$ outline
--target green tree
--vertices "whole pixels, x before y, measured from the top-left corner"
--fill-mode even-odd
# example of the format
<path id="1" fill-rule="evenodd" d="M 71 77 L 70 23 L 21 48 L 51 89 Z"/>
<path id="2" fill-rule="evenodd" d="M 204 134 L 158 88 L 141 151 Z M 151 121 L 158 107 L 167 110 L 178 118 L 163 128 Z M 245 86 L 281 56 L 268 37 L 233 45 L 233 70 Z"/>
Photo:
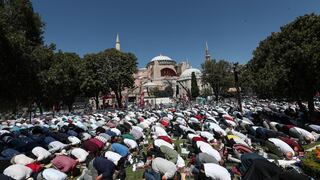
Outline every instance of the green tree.
<path id="1" fill-rule="evenodd" d="M 120 108 L 122 107 L 122 91 L 124 91 L 126 87 L 127 88 L 132 88 L 134 85 L 134 73 L 136 73 L 137 69 L 137 59 L 135 55 L 131 53 L 126 53 L 119 51 L 115 49 L 108 49 L 98 54 L 100 57 L 108 62 L 108 67 L 109 71 L 108 75 L 108 79 L 107 83 L 110 88 L 115 94 L 119 109 Z"/>
<path id="2" fill-rule="evenodd" d="M 62 102 L 65 105 L 67 105 L 69 111 L 72 111 L 72 106 L 74 102 L 76 97 L 80 96 L 80 83 L 79 72 L 80 58 L 77 54 L 73 53 L 62 52 L 60 51 L 54 55 L 54 61 L 48 71 L 44 73 L 44 77 L 43 82 L 45 83 L 44 87 L 46 88 L 45 92 L 49 102 L 50 102 L 54 105 L 58 105 Z"/>
<path id="3" fill-rule="evenodd" d="M 195 72 L 192 72 L 191 77 L 191 97 L 194 99 L 199 96 L 199 88 L 198 86 L 196 77 Z"/>
<path id="4" fill-rule="evenodd" d="M 248 64 L 244 64 L 246 65 L 240 65 L 239 70 L 239 80 L 241 91 L 242 94 L 250 96 L 254 95 L 253 86 L 253 78 L 255 78 L 251 75 L 253 75 L 248 67 Z"/>
<path id="5" fill-rule="evenodd" d="M 164 90 L 160 90 L 158 87 L 151 89 L 151 93 L 150 94 L 158 98 L 167 97 L 173 97 L 173 93 L 174 94 L 172 86 L 168 85 L 169 86 L 166 86 Z"/>
<path id="6" fill-rule="evenodd" d="M 2 0 L 0 2 L 0 65 L 1 69 L 0 74 L 0 99 L 1 107 L 5 109 L 13 109 L 15 112 L 19 106 L 30 105 L 34 100 L 34 90 L 38 86 L 34 79 L 37 79 L 37 72 L 35 68 L 37 64 L 31 56 L 32 52 L 44 44 L 42 39 L 43 29 L 43 24 L 38 14 L 34 12 L 30 1 L 26 0 L 18 0 L 14 1 Z"/>
<path id="7" fill-rule="evenodd" d="M 179 86 L 180 85 L 176 85 L 176 96 L 177 98 L 180 92 L 178 91 L 180 91 Z"/>
<path id="8" fill-rule="evenodd" d="M 89 54 L 84 57 L 82 64 L 80 73 L 81 75 L 81 83 L 80 88 L 83 95 L 87 97 L 95 97 L 96 107 L 99 108 L 99 94 L 104 93 L 108 92 L 109 88 L 108 80 L 109 74 L 111 69 L 108 68 L 108 61 L 101 55 L 103 54 Z"/>
<path id="9" fill-rule="evenodd" d="M 203 90 L 202 88 L 201 95 L 202 97 L 206 97 L 211 96 L 213 95 L 211 89 L 209 88 L 204 88 Z"/>
<path id="10" fill-rule="evenodd" d="M 233 86 L 233 79 L 231 65 L 230 63 L 224 60 L 217 61 L 215 60 L 210 60 L 212 61 L 207 61 L 203 64 L 202 65 L 202 81 L 205 83 L 209 84 L 213 90 L 215 97 L 216 101 L 218 101 L 219 97 L 220 96 L 226 94 L 227 89 Z"/>
<path id="11" fill-rule="evenodd" d="M 259 97 L 274 98 L 285 98 L 292 101 L 297 101 L 301 106 L 301 101 L 308 101 L 308 108 L 311 113 L 314 111 L 314 104 L 313 100 L 314 96 L 320 89 L 320 76 L 319 72 L 320 66 L 320 40 L 319 36 L 320 22 L 320 15 L 310 14 L 298 18 L 292 22 L 280 28 L 281 32 L 273 33 L 261 42 L 254 52 L 253 57 L 247 64 L 248 71 L 251 73 L 250 78 L 252 82 L 252 87 Z"/>
<path id="12" fill-rule="evenodd" d="M 55 45 L 53 44 L 48 45 L 50 46 L 39 46 L 35 49 L 32 51 L 31 56 L 33 60 L 34 65 L 33 66 L 34 74 L 36 74 L 36 76 L 32 82 L 33 83 L 33 87 L 31 91 L 32 93 L 31 97 L 33 98 L 31 102 L 35 102 L 40 111 L 41 115 L 42 114 L 44 106 L 48 106 L 50 102 L 46 101 L 48 100 L 48 98 L 45 91 L 46 89 L 46 84 L 43 80 L 46 73 L 50 68 L 54 60 L 54 55 Z"/>
<path id="13" fill-rule="evenodd" d="M 160 97 L 160 89 L 158 87 L 155 87 L 151 88 L 147 88 L 148 96 Z"/>
<path id="14" fill-rule="evenodd" d="M 168 97 L 172 98 L 174 94 L 174 90 L 173 90 L 172 86 L 168 85 L 169 86 L 166 86 L 164 90 L 164 94 L 163 97 Z"/>

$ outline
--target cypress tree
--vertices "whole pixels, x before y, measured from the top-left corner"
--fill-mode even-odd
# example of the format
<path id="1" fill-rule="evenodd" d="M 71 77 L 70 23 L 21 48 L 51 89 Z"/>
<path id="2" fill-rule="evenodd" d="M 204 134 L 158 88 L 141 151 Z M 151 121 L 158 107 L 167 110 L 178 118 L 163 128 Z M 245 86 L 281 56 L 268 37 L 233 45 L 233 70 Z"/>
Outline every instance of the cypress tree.
<path id="1" fill-rule="evenodd" d="M 191 97 L 194 99 L 199 96 L 199 88 L 197 84 L 197 80 L 194 72 L 192 72 L 191 77 Z"/>

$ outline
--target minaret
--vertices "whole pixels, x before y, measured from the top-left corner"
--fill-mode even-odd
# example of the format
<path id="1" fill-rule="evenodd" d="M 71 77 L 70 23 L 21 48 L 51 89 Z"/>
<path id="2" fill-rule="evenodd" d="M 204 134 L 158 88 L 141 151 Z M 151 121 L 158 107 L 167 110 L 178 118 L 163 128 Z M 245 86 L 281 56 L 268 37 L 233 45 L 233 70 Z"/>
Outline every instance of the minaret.
<path id="1" fill-rule="evenodd" d="M 211 56 L 210 56 L 207 42 L 206 41 L 205 55 L 205 61 L 211 61 Z"/>
<path id="2" fill-rule="evenodd" d="M 121 50 L 120 45 L 119 35 L 117 33 L 116 41 L 116 45 L 115 46 L 116 50 L 120 51 Z"/>

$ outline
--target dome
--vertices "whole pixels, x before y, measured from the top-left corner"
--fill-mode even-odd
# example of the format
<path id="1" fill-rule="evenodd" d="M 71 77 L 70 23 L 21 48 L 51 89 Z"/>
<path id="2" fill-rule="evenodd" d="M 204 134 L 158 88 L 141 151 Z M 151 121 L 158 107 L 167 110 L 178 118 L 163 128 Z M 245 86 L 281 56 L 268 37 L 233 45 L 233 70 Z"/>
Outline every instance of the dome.
<path id="1" fill-rule="evenodd" d="M 191 77 L 192 73 L 193 72 L 194 72 L 196 76 L 201 76 L 202 74 L 200 70 L 195 68 L 189 68 L 191 69 L 186 69 L 181 75 L 180 77 Z"/>
<path id="2" fill-rule="evenodd" d="M 152 82 L 148 82 L 142 85 L 145 87 L 154 87 L 158 85 Z"/>
<path id="3" fill-rule="evenodd" d="M 197 78 L 199 78 L 202 74 L 200 70 L 195 68 L 189 68 L 191 69 L 187 69 L 181 74 L 179 79 L 182 80 L 187 79 L 191 79 L 192 72 L 194 72 Z"/>
<path id="4" fill-rule="evenodd" d="M 160 56 L 157 56 L 151 59 L 151 62 L 156 61 L 163 61 L 161 60 L 169 61 L 173 61 L 170 57 L 162 55 L 158 55 Z"/>

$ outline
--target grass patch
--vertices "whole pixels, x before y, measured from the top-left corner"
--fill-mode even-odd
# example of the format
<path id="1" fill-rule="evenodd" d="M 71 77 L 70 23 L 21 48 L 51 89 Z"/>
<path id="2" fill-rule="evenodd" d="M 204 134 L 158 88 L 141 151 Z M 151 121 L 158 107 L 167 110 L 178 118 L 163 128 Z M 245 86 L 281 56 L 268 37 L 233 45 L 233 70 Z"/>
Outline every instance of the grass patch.
<path id="1" fill-rule="evenodd" d="M 143 173 L 144 173 L 144 169 L 138 169 L 134 172 L 133 170 L 132 172 L 132 165 L 126 168 L 126 179 L 133 179 L 131 180 L 138 179 L 142 179 Z"/>
<path id="2" fill-rule="evenodd" d="M 303 145 L 304 150 L 306 150 L 318 145 L 320 145 L 320 141 L 316 141 L 318 142 L 310 143 L 312 144 Z"/>

